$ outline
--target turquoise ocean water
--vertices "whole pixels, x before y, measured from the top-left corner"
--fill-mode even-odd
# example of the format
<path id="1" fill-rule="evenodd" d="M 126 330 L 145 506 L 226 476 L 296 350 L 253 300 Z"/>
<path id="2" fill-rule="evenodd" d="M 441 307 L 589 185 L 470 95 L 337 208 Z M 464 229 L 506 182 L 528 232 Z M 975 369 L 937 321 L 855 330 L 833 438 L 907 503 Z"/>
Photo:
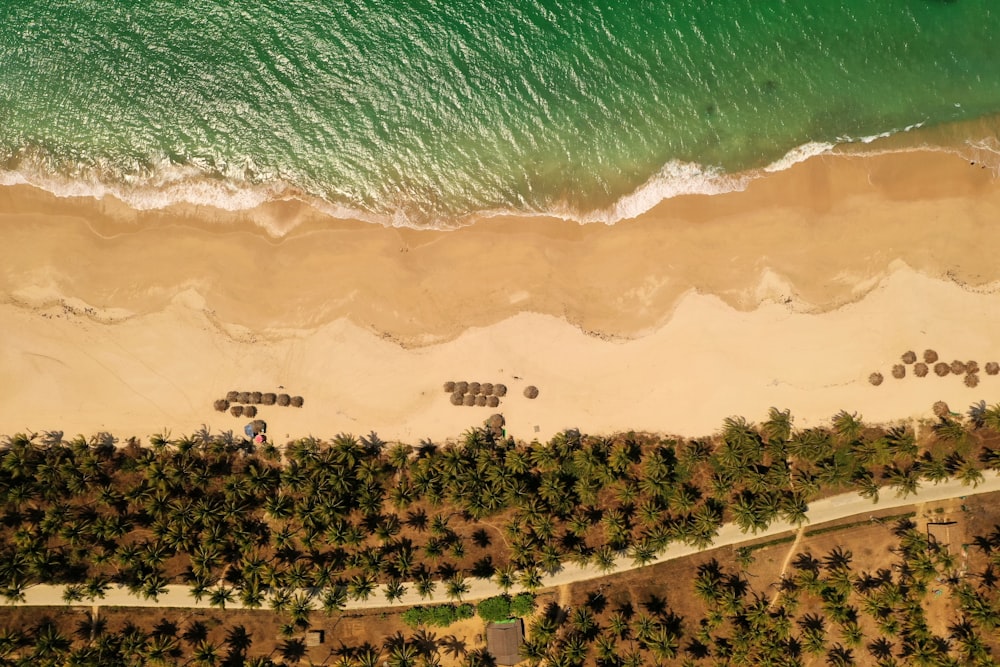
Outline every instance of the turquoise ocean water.
<path id="1" fill-rule="evenodd" d="M 240 209 L 273 197 L 303 196 L 333 211 L 403 224 L 446 226 L 483 211 L 557 212 L 572 218 L 614 222 L 673 194 L 726 188 L 726 174 L 770 166 L 774 168 L 833 143 L 1000 114 L 1000 5 L 994 0 L 509 0 L 256 0 L 3 0 L 0 4 L 0 183 L 28 181 L 65 194 L 116 194 L 135 206 L 148 207 L 184 200 Z"/>

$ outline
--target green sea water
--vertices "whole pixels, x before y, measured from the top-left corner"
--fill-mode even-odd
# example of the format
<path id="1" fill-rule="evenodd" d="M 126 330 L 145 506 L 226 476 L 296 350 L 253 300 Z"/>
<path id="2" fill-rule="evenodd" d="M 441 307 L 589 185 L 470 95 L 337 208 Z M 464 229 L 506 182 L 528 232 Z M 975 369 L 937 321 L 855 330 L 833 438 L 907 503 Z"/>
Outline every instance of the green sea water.
<path id="1" fill-rule="evenodd" d="M 829 144 L 1000 113 L 1000 5 L 994 0 L 631 0 L 622 3 L 593 0 L 296 0 L 50 0 L 0 0 L 0 182 L 28 181 L 66 194 L 115 194 L 136 206 L 160 206 L 179 199 L 239 208 L 273 197 L 307 197 L 335 211 L 404 224 L 442 226 L 481 211 L 556 212 L 582 220 L 615 221 L 672 194 L 726 189 L 726 174 L 774 164 L 792 152 L 818 150 Z"/>

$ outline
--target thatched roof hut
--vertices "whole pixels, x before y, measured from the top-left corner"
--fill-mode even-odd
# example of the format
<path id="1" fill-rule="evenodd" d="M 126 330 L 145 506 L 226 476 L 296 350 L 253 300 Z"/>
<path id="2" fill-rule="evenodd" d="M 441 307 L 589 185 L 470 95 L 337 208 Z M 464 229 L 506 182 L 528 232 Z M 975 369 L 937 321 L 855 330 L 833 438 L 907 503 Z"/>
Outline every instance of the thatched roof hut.
<path id="1" fill-rule="evenodd" d="M 524 641 L 524 628 L 522 619 L 518 618 L 502 623 L 490 623 L 486 628 L 487 651 L 493 658 L 497 665 L 505 667 L 515 665 L 522 661 L 520 649 Z"/>
<path id="2" fill-rule="evenodd" d="M 213 405 L 215 410 L 221 412 L 226 412 L 230 406 L 230 402 L 226 399 L 220 399 L 215 401 Z"/>
<path id="3" fill-rule="evenodd" d="M 232 403 L 238 402 L 239 392 L 235 391 L 229 391 L 226 396 L 226 400 Z"/>
<path id="4" fill-rule="evenodd" d="M 491 383 L 483 383 L 480 388 L 480 393 L 486 396 L 492 395 L 494 390 L 494 385 Z"/>
<path id="5" fill-rule="evenodd" d="M 979 377 L 977 373 L 969 373 L 965 376 L 964 381 L 965 385 L 971 388 L 976 387 L 979 383 Z"/>
<path id="6" fill-rule="evenodd" d="M 251 418 L 255 417 L 257 413 L 257 408 L 252 405 L 248 405 L 243 408 L 243 416 Z"/>
<path id="7" fill-rule="evenodd" d="M 980 369 L 978 363 L 974 360 L 970 360 L 965 363 L 965 373 L 977 373 Z"/>
<path id="8" fill-rule="evenodd" d="M 902 360 L 904 364 L 913 364 L 917 359 L 916 353 L 911 350 L 906 352 L 901 356 L 901 360 Z"/>
<path id="9" fill-rule="evenodd" d="M 485 407 L 487 404 L 487 397 L 479 394 L 476 398 L 476 405 L 480 407 Z"/>
<path id="10" fill-rule="evenodd" d="M 463 398 L 465 406 L 475 406 L 476 402 L 476 396 L 471 394 L 465 394 Z"/>
<path id="11" fill-rule="evenodd" d="M 502 429 L 505 424 L 505 418 L 500 414 L 493 414 L 485 420 L 484 424 L 491 429 Z"/>
<path id="12" fill-rule="evenodd" d="M 290 399 L 290 404 L 292 407 L 299 408 L 303 407 L 304 403 L 304 400 L 302 396 L 295 396 Z"/>
<path id="13" fill-rule="evenodd" d="M 287 394 L 279 394 L 276 401 L 278 406 L 285 407 L 289 406 L 291 401 L 291 397 Z"/>
<path id="14" fill-rule="evenodd" d="M 240 403 L 249 404 L 251 396 L 250 392 L 240 392 L 238 396 L 238 402 Z"/>
<path id="15" fill-rule="evenodd" d="M 250 399 L 251 404 L 261 404 L 263 394 L 258 391 L 254 391 L 256 392 L 251 392 Z"/>
<path id="16" fill-rule="evenodd" d="M 933 406 L 933 412 L 937 417 L 942 418 L 947 416 L 951 413 L 948 404 L 943 401 L 936 401 Z"/>
<path id="17" fill-rule="evenodd" d="M 952 373 L 956 374 L 960 374 L 964 373 L 966 369 L 965 365 L 962 361 L 958 360 L 953 360 L 950 365 L 950 369 Z"/>
<path id="18" fill-rule="evenodd" d="M 532 385 L 525 388 L 523 393 L 526 398 L 530 399 L 534 399 L 538 396 L 539 392 L 538 388 Z"/>
<path id="19" fill-rule="evenodd" d="M 997 375 L 1000 371 L 1000 364 L 991 361 L 985 364 L 985 371 L 987 375 Z"/>
<path id="20" fill-rule="evenodd" d="M 877 386 L 881 385 L 883 381 L 883 377 L 881 373 L 874 372 L 869 375 L 869 381 L 872 385 Z"/>
<path id="21" fill-rule="evenodd" d="M 906 370 L 904 365 L 900 364 L 897 364 L 892 367 L 892 376 L 897 379 L 903 379 L 906 374 Z"/>
<path id="22" fill-rule="evenodd" d="M 448 381 L 444 383 L 443 388 L 446 393 L 454 393 L 456 384 L 454 381 Z"/>
<path id="23" fill-rule="evenodd" d="M 937 352 L 932 349 L 926 349 L 923 353 L 924 362 L 928 364 L 928 365 L 933 364 L 938 361 L 939 358 Z"/>
<path id="24" fill-rule="evenodd" d="M 454 390 L 463 394 L 467 393 L 469 389 L 469 383 L 465 381 L 460 381 L 456 383 Z"/>
<path id="25" fill-rule="evenodd" d="M 277 396 L 275 393 L 263 393 L 261 400 L 261 404 L 268 406 L 276 404 Z"/>
<path id="26" fill-rule="evenodd" d="M 244 412 L 244 406 L 240 405 L 235 405 L 230 408 L 230 413 L 235 417 L 241 417 Z"/>
<path id="27" fill-rule="evenodd" d="M 948 375 L 951 371 L 950 367 L 947 363 L 939 362 L 934 365 L 934 370 L 935 374 L 941 377 Z"/>
<path id="28" fill-rule="evenodd" d="M 468 386 L 468 393 L 476 395 L 480 392 L 481 386 L 479 382 L 470 382 Z"/>
<path id="29" fill-rule="evenodd" d="M 928 374 L 929 370 L 928 365 L 922 362 L 919 362 L 914 365 L 913 372 L 915 376 L 920 378 L 924 377 Z"/>
<path id="30" fill-rule="evenodd" d="M 499 406 L 499 398 L 495 396 L 487 396 L 487 407 L 495 408 Z"/>
<path id="31" fill-rule="evenodd" d="M 507 392 L 507 387 L 503 384 L 494 384 L 494 394 L 499 397 L 504 397 Z"/>
<path id="32" fill-rule="evenodd" d="M 452 405 L 459 406 L 463 405 L 464 399 L 464 394 L 456 391 L 450 395 L 450 401 Z"/>

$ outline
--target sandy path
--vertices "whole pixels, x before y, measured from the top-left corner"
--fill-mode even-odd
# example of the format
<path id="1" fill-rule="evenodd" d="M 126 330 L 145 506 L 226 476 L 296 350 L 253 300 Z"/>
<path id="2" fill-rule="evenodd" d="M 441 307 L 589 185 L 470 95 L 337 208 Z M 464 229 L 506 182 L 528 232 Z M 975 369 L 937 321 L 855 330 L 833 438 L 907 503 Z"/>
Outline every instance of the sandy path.
<path id="1" fill-rule="evenodd" d="M 924 503 L 1000 491 L 1000 473 L 987 471 L 983 482 L 973 489 L 953 479 L 933 486 L 921 487 L 916 494 L 903 498 L 881 494 L 877 503 L 852 492 L 818 500 L 811 504 L 807 516 L 807 524 L 811 526 L 885 510 L 919 505 Z M 648 565 L 657 564 L 725 546 L 732 546 L 798 529 L 794 524 L 778 521 L 757 534 L 744 534 L 734 523 L 722 526 L 712 546 L 706 549 L 680 544 L 672 545 Z M 194 600 L 187 586 L 171 585 L 157 601 L 144 600 L 131 594 L 127 589 L 119 586 L 111 587 L 99 606 L 132 607 L 167 607 L 210 608 L 207 597 L 201 601 Z M 628 557 L 619 557 L 612 571 L 601 571 L 596 568 L 569 563 L 559 572 L 543 577 L 543 588 L 560 588 L 579 582 L 593 580 L 639 568 Z M 431 598 L 420 598 L 412 584 L 407 584 L 407 591 L 397 603 L 386 603 L 382 587 L 378 587 L 368 600 L 347 602 L 346 609 L 379 609 L 452 602 L 444 593 L 442 584 L 437 586 Z M 14 605 L 37 606 L 62 606 L 64 586 L 38 585 L 25 590 L 25 600 Z M 497 595 L 503 592 L 492 580 L 468 579 L 469 591 L 461 597 L 463 601 L 474 601 Z M 79 601 L 70 606 L 93 606 L 93 602 Z M 232 609 L 243 608 L 239 601 L 226 606 Z M 521 592 L 521 586 L 514 586 L 509 592 Z M 6 606 L 13 606 L 8 602 L 2 602 Z"/>

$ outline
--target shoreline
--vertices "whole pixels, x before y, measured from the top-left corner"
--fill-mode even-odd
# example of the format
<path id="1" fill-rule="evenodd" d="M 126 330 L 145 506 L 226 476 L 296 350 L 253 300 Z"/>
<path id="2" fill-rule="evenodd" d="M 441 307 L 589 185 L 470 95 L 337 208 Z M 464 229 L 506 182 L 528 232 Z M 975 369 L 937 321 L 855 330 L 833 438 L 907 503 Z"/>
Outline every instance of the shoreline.
<path id="1" fill-rule="evenodd" d="M 305 397 L 306 408 L 262 414 L 277 437 L 375 431 L 388 440 L 453 439 L 495 410 L 451 406 L 440 386 L 446 379 L 506 383 L 511 392 L 501 406 L 511 435 L 531 441 L 573 426 L 592 433 L 639 429 L 694 437 L 712 432 L 731 414 L 761 420 L 771 405 L 791 409 L 798 427 L 824 424 L 838 410 L 857 411 L 872 422 L 927 416 L 935 399 L 962 410 L 1000 380 L 984 376 L 978 389 L 965 388 L 959 378 L 912 378 L 872 388 L 867 374 L 887 371 L 906 349 L 936 348 L 944 358 L 994 360 L 1000 353 L 990 342 L 1000 338 L 999 270 L 990 251 L 1000 240 L 1000 190 L 996 175 L 948 152 L 914 151 L 862 156 L 819 156 L 750 183 L 744 192 L 668 199 L 642 217 L 608 226 L 504 215 L 449 232 L 387 228 L 363 222 L 323 220 L 305 206 L 276 202 L 253 213 L 302 223 L 280 240 L 245 226 L 240 215 L 205 209 L 134 211 L 113 200 L 61 199 L 24 185 L 0 188 L 0 242 L 9 252 L 0 274 L 0 328 L 5 334 L 0 374 L 16 380 L 0 389 L 0 432 L 55 429 L 145 437 L 161 428 L 189 432 L 201 426 L 238 429 L 245 423 L 210 408 L 228 390 L 273 391 L 280 386 Z M 527 383 L 540 387 L 540 398 L 530 402 L 519 393 Z"/>

